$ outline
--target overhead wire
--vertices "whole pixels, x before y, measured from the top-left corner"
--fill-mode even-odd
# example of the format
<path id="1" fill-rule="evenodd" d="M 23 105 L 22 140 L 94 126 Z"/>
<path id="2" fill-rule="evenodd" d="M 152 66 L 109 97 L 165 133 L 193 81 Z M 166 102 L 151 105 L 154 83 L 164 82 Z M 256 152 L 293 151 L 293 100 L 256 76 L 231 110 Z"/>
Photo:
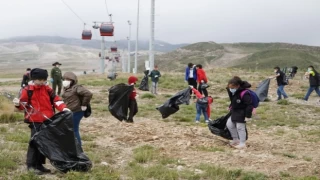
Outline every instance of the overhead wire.
<path id="1" fill-rule="evenodd" d="M 68 8 L 79 20 L 85 24 L 86 24 L 84 20 L 76 13 L 75 12 L 64 0 L 61 0 Z"/>

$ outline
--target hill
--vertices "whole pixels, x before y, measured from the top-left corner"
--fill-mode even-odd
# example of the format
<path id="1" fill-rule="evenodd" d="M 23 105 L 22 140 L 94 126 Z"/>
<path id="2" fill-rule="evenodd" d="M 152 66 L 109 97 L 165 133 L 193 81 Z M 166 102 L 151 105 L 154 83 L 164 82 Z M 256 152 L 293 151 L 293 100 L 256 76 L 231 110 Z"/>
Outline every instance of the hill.
<path id="1" fill-rule="evenodd" d="M 26 36 L 24 37 L 15 37 L 7 39 L 4 39 L 0 40 L 0 44 L 3 43 L 13 43 L 13 42 L 17 43 L 21 42 L 34 43 L 40 43 L 61 44 L 76 46 L 79 46 L 85 48 L 89 48 L 100 49 L 101 47 L 101 41 L 99 40 L 94 40 L 86 41 L 79 39 L 71 38 L 67 38 L 56 36 Z M 160 41 L 155 41 L 155 51 L 165 52 L 169 52 L 186 45 L 187 44 L 171 44 L 166 42 Z M 128 41 L 126 40 L 117 40 L 116 43 L 119 49 L 127 49 Z M 141 40 L 138 45 L 140 50 L 148 50 L 149 48 L 149 41 L 145 41 Z M 106 47 L 111 47 L 109 46 L 114 45 L 114 41 L 106 41 Z M 135 46 L 135 40 L 131 41 L 131 46 L 133 50 Z"/>
<path id="2" fill-rule="evenodd" d="M 320 47 L 295 44 L 281 43 L 243 43 L 219 44 L 212 42 L 200 42 L 183 47 L 166 54 L 157 56 L 157 63 L 171 71 L 176 71 L 178 68 L 181 72 L 188 62 L 192 62 L 195 64 L 200 63 L 206 66 L 206 68 L 219 67 L 231 67 L 253 69 L 265 69 L 272 68 L 275 66 L 286 67 L 297 66 L 305 69 L 309 65 L 320 66 Z"/>

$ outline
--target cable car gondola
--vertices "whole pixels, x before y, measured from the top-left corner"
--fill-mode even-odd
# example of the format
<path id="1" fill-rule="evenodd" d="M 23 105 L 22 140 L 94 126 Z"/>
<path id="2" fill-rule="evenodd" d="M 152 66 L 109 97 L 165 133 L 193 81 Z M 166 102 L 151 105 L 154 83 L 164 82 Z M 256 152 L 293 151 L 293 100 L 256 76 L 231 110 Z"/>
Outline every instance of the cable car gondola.
<path id="1" fill-rule="evenodd" d="M 82 35 L 82 40 L 91 40 L 92 36 L 92 34 L 91 30 L 83 30 Z"/>
<path id="2" fill-rule="evenodd" d="M 117 52 L 117 47 L 115 46 L 111 46 L 110 50 L 111 48 L 111 52 Z"/>
<path id="3" fill-rule="evenodd" d="M 103 36 L 113 36 L 114 32 L 114 27 L 112 23 L 102 23 L 100 27 L 100 35 Z"/>

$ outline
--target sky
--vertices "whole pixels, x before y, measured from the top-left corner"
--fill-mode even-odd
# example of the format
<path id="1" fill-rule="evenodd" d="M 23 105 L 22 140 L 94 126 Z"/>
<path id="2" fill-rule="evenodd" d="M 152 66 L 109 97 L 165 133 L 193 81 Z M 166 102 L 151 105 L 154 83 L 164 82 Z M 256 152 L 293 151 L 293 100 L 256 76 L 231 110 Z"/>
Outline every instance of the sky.
<path id="1" fill-rule="evenodd" d="M 177 44 L 180 43 L 190 43 L 212 41 L 219 43 L 254 42 L 284 42 L 320 46 L 320 0 L 155 0 L 155 39 Z M 110 37 L 105 38 L 109 41 L 120 39 L 126 39 L 129 33 L 128 19 L 132 22 L 131 30 L 132 40 L 136 40 L 137 14 L 138 0 L 106 0 L 108 9 L 105 4 L 105 0 L 64 0 L 82 20 L 70 11 L 66 5 L 60 0 L 0 0 L 0 39 L 4 39 L 17 36 L 32 36 L 37 35 L 71 37 L 72 38 L 81 38 L 81 33 L 84 28 L 83 21 L 87 23 L 86 29 L 92 29 L 93 21 L 108 21 L 107 11 L 112 14 L 115 28 L 115 35 L 114 39 Z M 150 37 L 150 18 L 151 0 L 140 0 L 139 38 L 146 40 Z M 92 37 L 95 39 L 100 39 L 99 33 L 96 29 Z"/>

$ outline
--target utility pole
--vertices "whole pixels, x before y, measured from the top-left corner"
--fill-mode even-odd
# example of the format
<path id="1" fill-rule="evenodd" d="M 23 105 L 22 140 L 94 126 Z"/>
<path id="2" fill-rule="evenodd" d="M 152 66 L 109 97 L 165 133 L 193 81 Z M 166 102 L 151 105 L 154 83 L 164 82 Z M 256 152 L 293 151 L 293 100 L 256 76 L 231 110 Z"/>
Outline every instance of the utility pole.
<path id="1" fill-rule="evenodd" d="M 154 42 L 155 26 L 155 0 L 151 0 L 151 9 L 150 26 L 151 26 L 150 29 L 150 33 L 149 50 L 149 66 L 150 64 L 149 68 L 152 69 L 154 68 Z"/>
<path id="2" fill-rule="evenodd" d="M 101 63 L 100 67 L 101 65 L 100 70 L 101 74 L 104 74 L 105 66 L 105 45 L 104 36 L 102 36 L 101 45 Z"/>
<path id="3" fill-rule="evenodd" d="M 127 65 L 127 69 L 128 73 L 130 73 L 131 65 L 131 22 L 132 21 L 128 20 L 129 28 L 129 36 L 127 37 L 128 41 L 128 56 Z"/>
<path id="4" fill-rule="evenodd" d="M 137 73 L 137 69 L 138 53 L 138 42 L 139 38 L 138 40 L 139 30 L 139 8 L 140 0 L 138 0 L 138 4 L 137 19 L 137 25 L 136 40 L 135 55 L 134 73 L 136 74 Z"/>

